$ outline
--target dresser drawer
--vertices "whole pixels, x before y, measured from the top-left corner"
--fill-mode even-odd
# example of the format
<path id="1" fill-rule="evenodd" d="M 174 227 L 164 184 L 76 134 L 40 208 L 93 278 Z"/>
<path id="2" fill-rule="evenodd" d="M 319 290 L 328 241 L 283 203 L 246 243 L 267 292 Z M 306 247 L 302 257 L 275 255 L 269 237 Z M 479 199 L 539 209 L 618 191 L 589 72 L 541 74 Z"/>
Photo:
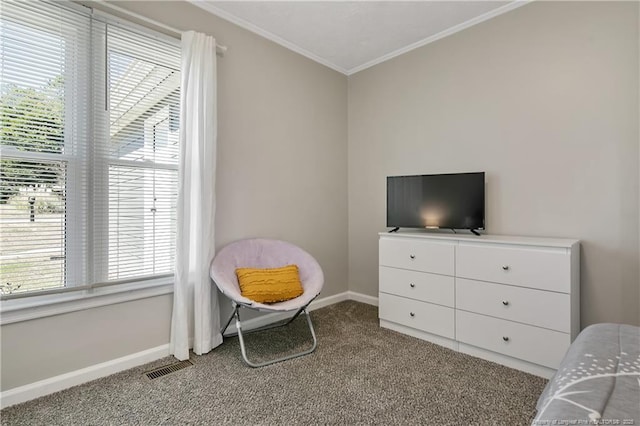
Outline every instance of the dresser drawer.
<path id="1" fill-rule="evenodd" d="M 396 296 L 383 293 L 379 293 L 379 318 L 385 320 L 430 333 L 453 339 L 454 335 L 454 310 L 450 308 Z"/>
<path id="2" fill-rule="evenodd" d="M 570 338 L 568 334 L 481 315 L 456 310 L 456 337 L 458 341 L 464 343 L 551 368 L 557 369 L 570 344 Z"/>
<path id="3" fill-rule="evenodd" d="M 506 285 L 482 282 L 458 278 L 456 282 L 456 305 L 457 309 L 468 311 L 547 328 L 566 333 L 570 333 L 570 298 L 568 294 L 544 291 Z"/>
<path id="4" fill-rule="evenodd" d="M 508 284 L 519 286 L 566 293 L 570 293 L 570 256 L 566 249 L 537 249 L 491 246 L 483 246 L 460 244 L 457 249 L 456 264 L 456 276 L 464 278 Z"/>
<path id="5" fill-rule="evenodd" d="M 441 275 L 387 267 L 381 266 L 379 269 L 379 291 L 385 293 L 396 295 L 446 306 L 454 307 L 454 278 L 450 276 Z"/>
<path id="6" fill-rule="evenodd" d="M 428 272 L 446 275 L 454 275 L 454 244 L 419 240 L 415 239 L 389 238 L 381 237 L 379 244 L 379 259 L 380 265 L 398 268 Z"/>

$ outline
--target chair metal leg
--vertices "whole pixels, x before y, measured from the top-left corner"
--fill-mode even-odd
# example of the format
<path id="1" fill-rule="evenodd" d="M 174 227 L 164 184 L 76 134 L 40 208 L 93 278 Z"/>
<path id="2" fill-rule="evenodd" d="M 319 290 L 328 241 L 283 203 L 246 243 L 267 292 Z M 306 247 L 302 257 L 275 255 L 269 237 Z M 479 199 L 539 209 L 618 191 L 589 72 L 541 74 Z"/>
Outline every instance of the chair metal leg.
<path id="1" fill-rule="evenodd" d="M 244 332 L 244 335 L 276 328 L 282 327 L 288 325 L 294 321 L 309 305 L 308 304 L 298 310 L 292 317 L 287 320 L 281 320 L 274 323 L 259 327 L 248 330 Z M 221 330 L 221 334 L 225 337 L 234 337 L 238 335 L 237 331 L 226 334 L 224 334 L 231 322 L 235 317 L 235 313 L 241 306 L 236 304 L 232 302 L 232 305 L 234 308 L 229 319 L 226 324 Z"/>
<path id="2" fill-rule="evenodd" d="M 237 333 L 239 340 L 242 357 L 246 364 L 254 368 L 261 367 L 288 360 L 310 354 L 310 353 L 314 352 L 317 347 L 317 339 L 309 313 L 306 311 L 306 306 L 298 311 L 295 315 L 293 319 L 288 321 L 287 323 L 268 328 L 274 328 L 286 326 L 302 312 L 306 315 L 307 322 L 313 339 L 313 344 L 311 348 L 302 352 L 285 356 L 272 360 L 259 363 L 255 363 L 249 360 L 247 356 L 238 307 L 234 311 L 232 318 L 235 317 L 236 323 Z M 258 330 L 250 330 L 250 332 L 254 332 Z M 259 330 L 264 330 L 267 328 L 262 328 Z"/>
<path id="3" fill-rule="evenodd" d="M 224 332 L 226 331 L 229 326 L 231 322 L 234 318 L 235 317 L 235 313 L 238 311 L 239 307 L 236 303 L 232 302 L 232 305 L 234 309 L 231 314 L 228 320 L 225 325 L 221 330 L 221 333 L 224 337 Z"/>
<path id="4" fill-rule="evenodd" d="M 294 316 L 289 319 L 284 325 L 287 325 L 291 323 L 299 316 L 301 312 L 305 311 L 309 304 L 307 304 L 298 310 Z"/>

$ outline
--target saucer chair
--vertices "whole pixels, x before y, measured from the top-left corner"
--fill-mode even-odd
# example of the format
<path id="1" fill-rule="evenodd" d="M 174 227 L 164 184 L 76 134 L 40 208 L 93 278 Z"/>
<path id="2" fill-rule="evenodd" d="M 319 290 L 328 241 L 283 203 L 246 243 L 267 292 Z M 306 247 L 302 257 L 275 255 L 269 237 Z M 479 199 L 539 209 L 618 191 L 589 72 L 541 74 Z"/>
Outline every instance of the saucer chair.
<path id="1" fill-rule="evenodd" d="M 250 367 L 260 367 L 302 356 L 312 353 L 317 348 L 317 339 L 307 307 L 321 292 L 324 282 L 323 272 L 317 261 L 308 253 L 295 245 L 284 241 L 268 239 L 246 239 L 230 243 L 219 251 L 211 263 L 210 275 L 220 291 L 231 300 L 233 311 L 221 332 L 222 336 L 234 318 L 237 331 L 224 337 L 232 336 L 237 334 L 243 359 Z M 260 303 L 247 298 L 242 295 L 236 274 L 236 268 L 278 268 L 289 265 L 297 265 L 300 279 L 304 292 L 296 298 L 276 303 Z M 311 348 L 302 352 L 263 362 L 253 362 L 248 359 L 243 335 L 251 333 L 284 326 L 289 324 L 299 316 L 302 312 L 305 316 L 313 339 L 313 344 Z M 294 312 L 293 316 L 283 324 L 279 323 L 273 324 L 243 332 L 239 313 L 242 308 L 266 312 L 274 312 L 281 313 Z"/>

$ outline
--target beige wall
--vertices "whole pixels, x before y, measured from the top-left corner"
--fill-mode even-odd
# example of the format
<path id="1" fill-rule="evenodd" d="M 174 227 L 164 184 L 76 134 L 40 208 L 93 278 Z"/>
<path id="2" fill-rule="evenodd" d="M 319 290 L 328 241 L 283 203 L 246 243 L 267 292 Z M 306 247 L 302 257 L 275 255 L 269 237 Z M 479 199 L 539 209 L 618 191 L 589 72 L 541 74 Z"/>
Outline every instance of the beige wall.
<path id="1" fill-rule="evenodd" d="M 228 45 L 228 52 L 218 63 L 219 136 L 218 141 L 216 243 L 218 247 L 237 239 L 256 236 L 285 239 L 300 245 L 316 257 L 325 271 L 325 285 L 321 297 L 333 295 L 347 290 L 347 77 L 340 74 L 186 3 L 187 2 L 119 2 L 123 7 L 174 27 L 199 30 L 216 36 L 220 44 Z M 168 343 L 171 311 L 171 296 L 167 296 L 9 325 L 2 327 L 2 377 L 1 390 L 5 390 Z M 225 301 L 221 315 L 226 316 L 230 309 Z"/>
<path id="2" fill-rule="evenodd" d="M 38 319 L 5 325 L 1 329 L 1 387 L 3 391 L 93 365 L 101 363 L 167 344 L 169 340 L 170 318 L 172 295 L 160 296 Z"/>
<path id="3" fill-rule="evenodd" d="M 389 175 L 476 171 L 487 171 L 486 217 L 488 233 L 541 236 L 574 237 L 582 240 L 582 326 L 603 321 L 639 324 L 638 175 L 639 142 L 638 125 L 638 3 L 556 2 L 536 2 L 349 77 L 349 290 L 377 296 L 377 232 L 385 229 L 385 177 Z"/>

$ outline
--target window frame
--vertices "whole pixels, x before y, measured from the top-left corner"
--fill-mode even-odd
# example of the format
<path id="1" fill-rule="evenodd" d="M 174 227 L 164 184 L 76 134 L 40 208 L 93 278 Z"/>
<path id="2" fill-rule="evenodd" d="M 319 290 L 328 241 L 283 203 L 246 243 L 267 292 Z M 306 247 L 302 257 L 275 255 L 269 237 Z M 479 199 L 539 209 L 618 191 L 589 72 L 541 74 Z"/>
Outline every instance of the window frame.
<path id="1" fill-rule="evenodd" d="M 44 291 L 37 294 L 24 293 L 24 297 L 16 297 L 0 301 L 0 326 L 20 322 L 110 305 L 166 295 L 173 294 L 173 286 L 174 280 L 173 276 L 168 276 L 142 281 L 95 286 L 72 287 L 57 292 Z"/>
<path id="2" fill-rule="evenodd" d="M 83 232 L 65 224 L 65 264 L 66 274 L 64 286 L 48 289 L 3 295 L 0 298 L 0 325 L 7 324 L 151 297 L 173 294 L 174 273 L 140 276 L 134 278 L 108 282 L 108 237 L 90 238 L 85 245 L 94 253 L 92 257 L 99 256 L 102 264 L 94 270 L 92 266 L 95 262 L 78 250 Z M 0 155 L 4 158 L 65 162 L 67 169 L 67 185 L 76 186 L 86 184 L 78 180 L 81 157 L 90 158 L 87 153 L 79 152 L 77 146 L 67 151 L 67 133 L 65 132 L 65 150 L 61 154 L 24 151 L 10 147 L 0 147 Z M 164 39 L 179 46 L 179 39 L 106 13 L 75 4 L 58 4 L 58 7 L 69 10 L 69 13 L 80 13 L 104 25 L 117 25 L 145 35 Z M 89 234 L 97 232 L 95 226 L 87 222 L 95 214 L 98 221 L 108 221 L 108 186 L 103 185 L 104 193 L 90 194 L 88 200 L 79 200 L 74 190 L 67 190 L 65 214 L 65 221 L 75 220 L 78 214 L 83 215 L 80 203 L 87 202 L 93 207 L 93 197 L 106 197 L 101 204 L 107 206 L 107 210 L 103 212 L 89 211 L 86 215 L 89 219 L 81 221 L 92 228 Z M 107 84 L 106 60 L 107 56 L 104 44 L 99 47 L 100 52 L 93 52 L 101 42 L 91 41 L 89 61 L 93 61 L 96 54 L 100 56 L 105 70 L 102 83 Z M 109 166 L 122 162 L 111 158 L 102 158 L 98 161 L 105 171 L 87 177 L 88 182 L 97 178 L 109 180 Z M 144 169 L 161 169 L 178 170 L 179 166 L 154 162 L 138 162 L 135 166 Z M 86 279 L 96 284 L 81 284 L 85 280 L 80 278 L 77 271 L 87 267 Z M 94 118 L 98 120 L 105 120 L 103 128 L 108 132 L 108 111 L 104 111 L 104 116 Z M 90 80 L 85 90 L 95 91 L 95 83 Z M 95 129 L 90 127 L 88 136 L 93 138 Z M 65 84 L 78 84 L 72 82 L 65 78 Z M 108 235 L 108 228 L 100 228 L 104 230 Z M 105 86 L 103 97 L 108 91 Z M 65 104 L 69 100 L 65 96 Z M 122 160 L 127 163 L 135 162 Z"/>

